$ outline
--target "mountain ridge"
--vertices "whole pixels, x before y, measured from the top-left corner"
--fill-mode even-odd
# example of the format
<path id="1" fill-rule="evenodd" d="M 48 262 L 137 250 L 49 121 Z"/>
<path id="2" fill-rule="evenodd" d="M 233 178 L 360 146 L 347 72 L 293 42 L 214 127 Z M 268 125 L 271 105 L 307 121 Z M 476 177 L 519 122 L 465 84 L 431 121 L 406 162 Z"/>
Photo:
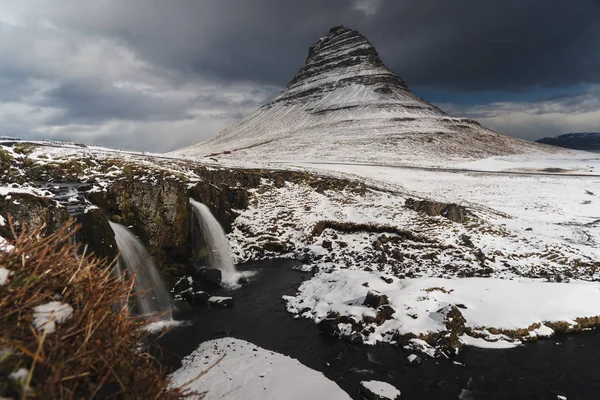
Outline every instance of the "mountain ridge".
<path id="1" fill-rule="evenodd" d="M 411 92 L 405 82 L 384 65 L 373 45 L 359 32 L 337 25 L 311 46 L 305 63 L 279 95 L 241 121 L 223 130 L 215 137 L 204 142 L 176 151 L 171 154 L 194 156 L 217 155 L 239 159 L 281 161 L 314 161 L 383 162 L 391 164 L 444 164 L 494 156 L 538 151 L 543 153 L 560 151 L 546 146 L 500 135 L 485 128 L 471 119 L 453 117 Z"/>
<path id="2" fill-rule="evenodd" d="M 570 133 L 564 134 L 554 137 L 545 137 L 535 142 L 577 150 L 600 151 L 600 132 L 581 132 L 579 133 Z"/>

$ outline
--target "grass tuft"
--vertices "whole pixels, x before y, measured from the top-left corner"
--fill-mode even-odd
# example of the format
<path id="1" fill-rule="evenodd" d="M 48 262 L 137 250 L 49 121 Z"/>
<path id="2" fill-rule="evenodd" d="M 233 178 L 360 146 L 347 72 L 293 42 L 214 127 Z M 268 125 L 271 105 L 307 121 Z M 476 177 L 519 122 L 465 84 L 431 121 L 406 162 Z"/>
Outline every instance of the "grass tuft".
<path id="1" fill-rule="evenodd" d="M 130 314 L 127 304 L 132 288 L 132 281 L 118 281 L 111 275 L 111 265 L 91 255 L 78 255 L 78 246 L 72 243 L 74 228 L 72 222 L 48 237 L 41 237 L 39 229 L 21 233 L 14 242 L 14 249 L 9 252 L 0 251 L 0 266 L 10 271 L 8 279 L 0 289 L 0 397 L 70 399 L 112 398 L 121 399 L 177 399 L 191 395 L 178 388 L 170 388 L 168 379 L 159 369 L 159 364 L 143 348 L 148 333 L 142 328 L 151 321 L 140 320 Z M 69 318 L 57 324 L 54 332 L 34 328 L 34 308 L 54 301 L 69 305 L 74 310 Z M 20 369 L 24 369 L 18 379 L 9 376 Z"/>

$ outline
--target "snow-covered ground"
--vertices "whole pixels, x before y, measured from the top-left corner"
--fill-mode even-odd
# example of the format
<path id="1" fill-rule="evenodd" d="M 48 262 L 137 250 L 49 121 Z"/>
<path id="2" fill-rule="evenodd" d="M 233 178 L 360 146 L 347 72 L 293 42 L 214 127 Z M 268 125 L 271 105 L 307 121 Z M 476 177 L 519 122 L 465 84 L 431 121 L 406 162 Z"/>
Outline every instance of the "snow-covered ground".
<path id="1" fill-rule="evenodd" d="M 20 166 L 15 176 L 25 176 L 24 169 L 54 165 L 55 170 L 62 171 L 61 166 L 77 164 L 77 180 L 94 182 L 94 190 L 100 190 L 120 178 L 152 181 L 169 177 L 191 185 L 203 178 L 193 169 L 201 164 L 204 168 L 270 169 L 300 171 L 299 177 L 279 183 L 266 173 L 258 188 L 249 189 L 251 206 L 241 211 L 228 238 L 236 262 L 275 257 L 300 258 L 315 274 L 288 303 L 291 310 L 319 322 L 326 310 L 338 310 L 342 314 L 353 315 L 342 292 L 330 287 L 334 283 L 359 297 L 365 295 L 364 282 L 393 280 L 382 289 L 395 298 L 394 286 L 414 294 L 412 303 L 394 302 L 395 317 L 373 327 L 375 332 L 352 331 L 346 324 L 339 330 L 344 334 L 359 334 L 368 342 L 393 339 L 395 333 L 423 334 L 423 325 L 439 332 L 449 305 L 464 304 L 468 308 L 460 310 L 469 329 L 482 328 L 477 334 L 493 342 L 500 338 L 493 332 L 500 329 L 526 329 L 527 338 L 552 333 L 542 322 L 565 322 L 567 326 L 578 318 L 600 317 L 600 305 L 591 300 L 587 302 L 573 292 L 573 288 L 582 288 L 594 300 L 595 289 L 582 283 L 600 280 L 600 181 L 598 156 L 583 152 L 541 157 L 536 155 L 499 157 L 460 165 L 461 170 L 455 170 L 330 163 L 265 164 L 235 160 L 196 160 L 65 144 L 43 142 L 17 152 L 15 146 L 0 146 L 18 160 Z M 408 198 L 459 204 L 467 209 L 466 223 L 457 223 L 440 216 L 429 216 L 405 207 Z M 555 298 L 564 302 L 560 307 L 552 301 L 540 301 L 517 323 L 506 325 L 508 316 L 515 317 L 510 299 L 493 295 L 501 287 L 527 303 L 532 281 L 542 294 L 536 299 Z M 499 283 L 488 291 L 473 290 L 481 300 L 475 309 L 475 300 L 462 298 L 459 285 L 476 285 L 472 277 Z M 0 190 L 0 195 L 10 196 L 12 192 L 24 192 L 48 196 L 52 194 L 25 179 Z M 448 295 L 438 291 L 424 292 L 430 300 L 416 300 L 422 288 L 417 281 L 429 286 L 428 279 L 445 279 L 443 287 L 455 290 Z M 491 346 L 481 338 L 463 338 L 470 345 Z M 475 318 L 474 309 L 490 314 L 490 319 L 483 322 Z M 372 274 L 371 278 L 358 282 L 355 274 Z M 321 288 L 329 288 L 340 295 L 335 299 Z M 377 313 L 353 304 L 366 315 Z M 404 310 L 408 306 L 422 310 L 417 313 Z M 430 319 L 438 324 L 425 324 Z"/>
<path id="2" fill-rule="evenodd" d="M 490 278 L 465 278 L 443 279 L 439 278 L 391 279 L 386 282 L 382 279 L 386 275 L 376 272 L 338 270 L 328 274 L 321 275 L 302 284 L 298 296 L 286 297 L 290 311 L 319 322 L 333 312 L 348 316 L 357 321 L 361 321 L 366 317 L 376 317 L 376 310 L 362 304 L 368 292 L 374 290 L 388 297 L 390 306 L 396 311 L 392 317 L 369 334 L 366 342 L 373 344 L 379 341 L 393 341 L 395 334 L 409 334 L 426 335 L 432 332 L 446 331 L 446 316 L 449 306 L 457 305 L 465 321 L 465 326 L 471 335 L 486 337 L 489 341 L 475 342 L 472 337 L 462 337 L 465 344 L 505 348 L 509 337 L 491 334 L 486 328 L 490 327 L 507 332 L 530 328 L 529 333 L 531 338 L 550 336 L 554 331 L 543 323 L 564 322 L 577 326 L 576 318 L 596 317 L 600 309 L 600 283 L 573 282 L 569 284 L 544 282 L 540 280 L 513 280 Z M 510 340 L 512 346 L 521 342 Z"/>
<path id="3" fill-rule="evenodd" d="M 298 295 L 287 298 L 290 311 L 319 322 L 332 311 L 361 320 L 365 316 L 376 317 L 376 311 L 361 305 L 369 288 L 377 287 L 390 296 L 397 312 L 392 319 L 375 327 L 373 332 L 359 332 L 345 320 L 339 327 L 341 336 L 360 333 L 366 342 L 393 341 L 395 333 L 424 334 L 445 331 L 444 320 L 448 306 L 459 304 L 467 307 L 460 310 L 476 337 L 463 337 L 464 344 L 486 347 L 506 347 L 508 338 L 491 332 L 525 330 L 523 339 L 550 336 L 554 331 L 543 323 L 563 322 L 576 327 L 576 319 L 600 316 L 599 286 L 581 281 L 598 281 L 600 265 L 600 177 L 591 174 L 600 167 L 598 159 L 582 152 L 557 164 L 570 172 L 559 174 L 490 173 L 436 170 L 349 164 L 297 164 L 291 168 L 365 183 L 369 188 L 363 194 L 351 190 L 316 192 L 296 184 L 256 191 L 254 204 L 238 218 L 230 240 L 238 261 L 254 258 L 253 249 L 263 241 L 278 240 L 284 243 L 296 257 L 304 255 L 309 269 L 314 266 L 320 273 L 301 286 Z M 404 203 L 408 197 L 431 199 L 465 206 L 473 215 L 466 224 L 453 223 L 441 217 L 429 217 L 405 208 Z M 557 160 L 512 157 L 502 160 L 494 159 L 473 166 L 478 169 L 487 168 L 491 171 L 544 169 Z M 314 227 L 321 222 L 331 220 L 365 227 L 354 232 L 346 232 L 333 225 L 314 235 Z M 418 237 L 402 238 L 392 230 L 369 231 L 368 225 L 394 227 L 415 233 Z M 450 294 L 426 289 L 440 286 L 447 288 Z M 257 226 L 263 232 L 272 232 L 267 238 L 257 234 Z M 465 235 L 474 246 L 463 243 Z M 387 285 L 380 277 L 394 281 Z M 463 279 L 471 275 L 482 278 Z"/>
<path id="4" fill-rule="evenodd" d="M 295 400 L 350 400 L 349 395 L 322 374 L 303 365 L 295 359 L 267 350 L 245 341 L 232 338 L 222 338 L 202 343 L 193 353 L 185 357 L 180 368 L 171 375 L 172 385 L 196 392 L 206 392 L 205 400 L 220 399 L 243 400 L 249 399 L 278 400 L 284 399 Z"/>

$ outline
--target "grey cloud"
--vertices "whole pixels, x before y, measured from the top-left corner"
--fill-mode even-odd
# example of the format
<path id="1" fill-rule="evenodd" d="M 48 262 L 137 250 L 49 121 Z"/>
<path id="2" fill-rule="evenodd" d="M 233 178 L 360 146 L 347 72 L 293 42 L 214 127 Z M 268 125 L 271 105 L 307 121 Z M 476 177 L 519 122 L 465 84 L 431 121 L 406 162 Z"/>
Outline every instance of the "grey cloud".
<path id="1" fill-rule="evenodd" d="M 304 62 L 309 46 L 335 25 L 343 24 L 363 32 L 376 46 L 384 62 L 411 86 L 455 91 L 492 90 L 527 91 L 534 87 L 565 86 L 600 83 L 600 3 L 596 0 L 492 0 L 423 1 L 419 0 L 307 0 L 294 2 L 275 0 L 189 0 L 174 2 L 159 0 L 122 0 L 45 2 L 16 0 L 0 11 L 0 124 L 12 132 L 151 150 L 166 150 L 204 140 L 269 100 L 289 81 Z M 546 116 L 580 107 L 580 115 L 591 115 L 596 104 L 593 97 L 584 102 L 579 98 L 556 98 L 535 102 L 526 115 Z M 499 112 L 515 113 L 507 104 L 467 111 L 497 125 Z M 516 125 L 503 133 L 521 134 Z M 11 18 L 1 18 L 8 9 Z"/>
<path id="2" fill-rule="evenodd" d="M 535 102 L 498 102 L 474 106 L 465 106 L 450 104 L 437 104 L 444 110 L 454 115 L 467 117 L 475 119 L 487 127 L 500 133 L 532 140 L 572 132 L 600 131 L 600 85 L 592 87 L 584 93 L 579 95 Z"/>
<path id="3" fill-rule="evenodd" d="M 533 85 L 554 86 L 600 81 L 600 3 L 593 0 L 506 0 L 484 1 L 475 0 L 431 1 L 410 0 L 373 2 L 364 0 L 359 4 L 378 4 L 378 11 L 368 18 L 355 6 L 356 2 L 308 0 L 301 2 L 285 2 L 274 0 L 187 1 L 174 4 L 156 0 L 142 3 L 132 0 L 115 0 L 101 3 L 75 1 L 67 6 L 55 7 L 52 15 L 56 20 L 99 35 L 109 35 L 127 43 L 153 62 L 191 74 L 209 74 L 216 79 L 231 80 L 246 80 L 284 86 L 302 64 L 309 46 L 334 25 L 342 23 L 361 31 L 377 46 L 385 62 L 411 85 L 467 90 L 511 89 L 524 90 Z"/>

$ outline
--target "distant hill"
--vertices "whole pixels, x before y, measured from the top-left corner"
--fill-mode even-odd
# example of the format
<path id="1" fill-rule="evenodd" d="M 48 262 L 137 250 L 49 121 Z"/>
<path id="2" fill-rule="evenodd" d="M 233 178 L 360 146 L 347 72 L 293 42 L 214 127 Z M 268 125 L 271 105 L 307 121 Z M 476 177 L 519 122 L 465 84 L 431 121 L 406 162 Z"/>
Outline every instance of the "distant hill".
<path id="1" fill-rule="evenodd" d="M 334 28 L 310 48 L 306 62 L 289 84 L 276 98 L 240 122 L 226 129 L 208 141 L 172 152 L 179 155 L 206 156 L 252 160 L 281 161 L 310 161 L 434 165 L 446 165 L 455 162 L 479 159 L 500 155 L 561 152 L 559 149 L 497 134 L 470 119 L 453 117 L 411 92 L 405 82 L 384 65 L 372 44 L 361 33 L 339 26 Z"/>
<path id="2" fill-rule="evenodd" d="M 589 132 L 585 133 L 570 133 L 551 138 L 547 137 L 537 140 L 537 142 L 572 149 L 592 151 L 600 151 L 600 132 Z"/>

